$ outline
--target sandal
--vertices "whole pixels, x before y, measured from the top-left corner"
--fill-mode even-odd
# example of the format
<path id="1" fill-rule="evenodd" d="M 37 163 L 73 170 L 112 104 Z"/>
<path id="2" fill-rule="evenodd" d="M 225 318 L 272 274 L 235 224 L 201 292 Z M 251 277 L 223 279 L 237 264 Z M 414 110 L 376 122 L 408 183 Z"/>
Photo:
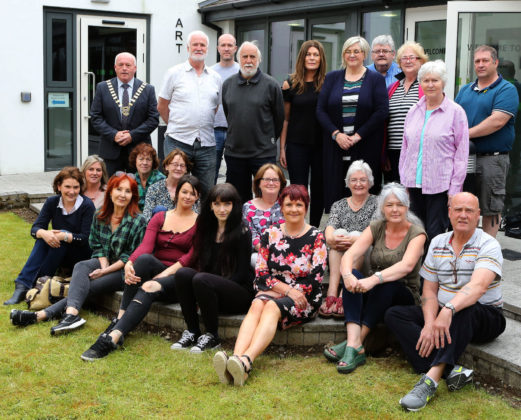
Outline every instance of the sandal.
<path id="1" fill-rule="evenodd" d="M 328 318 L 332 316 L 333 316 L 334 307 L 336 306 L 337 298 L 334 296 L 327 296 L 326 298 L 320 307 L 318 313 L 319 316 L 324 318 Z"/>
<path id="2" fill-rule="evenodd" d="M 334 318 L 339 319 L 344 319 L 344 310 L 342 297 L 338 297 L 336 300 L 336 304 L 333 309 L 332 314 Z"/>
<path id="3" fill-rule="evenodd" d="M 337 365 L 337 371 L 340 373 L 346 374 L 354 371 L 357 367 L 362 365 L 366 363 L 366 357 L 365 353 L 359 353 L 365 349 L 362 345 L 358 349 L 348 346 L 346 346 L 344 355 L 339 361 Z"/>
<path id="4" fill-rule="evenodd" d="M 228 359 L 227 364 L 227 370 L 233 379 L 235 386 L 243 386 L 251 371 L 253 366 L 253 363 L 248 355 L 244 355 L 240 356 L 247 359 L 249 363 L 249 367 L 246 367 L 245 363 L 241 360 L 239 356 L 234 355 Z"/>
<path id="5" fill-rule="evenodd" d="M 213 365 L 221 383 L 228 385 L 232 383 L 233 379 L 230 373 L 227 369 L 227 363 L 229 359 L 225 351 L 218 351 L 214 356 L 213 361 Z"/>
<path id="6" fill-rule="evenodd" d="M 336 345 L 334 345 L 330 347 L 326 347 L 323 352 L 324 355 L 328 361 L 336 363 L 340 361 L 344 355 L 346 347 L 346 340 L 344 340 L 344 341 Z"/>

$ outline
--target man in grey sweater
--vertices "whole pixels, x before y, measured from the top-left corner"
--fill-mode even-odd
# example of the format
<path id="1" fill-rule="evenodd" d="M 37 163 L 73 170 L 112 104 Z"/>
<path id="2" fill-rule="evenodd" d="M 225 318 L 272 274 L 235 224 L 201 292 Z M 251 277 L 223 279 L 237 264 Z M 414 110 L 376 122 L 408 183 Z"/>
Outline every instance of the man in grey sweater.
<path id="1" fill-rule="evenodd" d="M 275 79 L 260 71 L 261 53 L 255 43 L 246 41 L 240 46 L 238 53 L 240 68 L 240 72 L 226 80 L 223 85 L 222 103 L 228 124 L 226 144 L 224 153 L 227 167 L 226 181 L 235 186 L 244 202 L 251 200 L 252 184 L 252 177 L 264 163 L 276 163 L 277 141 L 282 129 L 284 118 L 284 106 L 281 88 Z"/>

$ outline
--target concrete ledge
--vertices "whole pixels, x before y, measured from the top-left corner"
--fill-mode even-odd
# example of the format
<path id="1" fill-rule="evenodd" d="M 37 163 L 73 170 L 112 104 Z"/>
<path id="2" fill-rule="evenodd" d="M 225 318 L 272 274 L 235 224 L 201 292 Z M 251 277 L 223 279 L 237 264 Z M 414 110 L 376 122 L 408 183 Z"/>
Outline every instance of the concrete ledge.
<path id="1" fill-rule="evenodd" d="M 29 203 L 29 199 L 28 194 L 20 191 L 14 191 L 16 192 L 0 193 L 0 209 L 8 209 L 28 207 Z"/>

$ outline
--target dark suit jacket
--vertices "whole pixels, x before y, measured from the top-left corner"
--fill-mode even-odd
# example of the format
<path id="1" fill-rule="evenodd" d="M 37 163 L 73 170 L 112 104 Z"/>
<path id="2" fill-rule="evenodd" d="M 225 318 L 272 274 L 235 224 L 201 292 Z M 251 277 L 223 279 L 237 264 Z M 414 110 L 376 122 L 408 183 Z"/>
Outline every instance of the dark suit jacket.
<path id="1" fill-rule="evenodd" d="M 347 192 L 344 186 L 344 181 L 346 174 L 342 158 L 346 152 L 330 137 L 335 130 L 343 132 L 342 97 L 345 69 L 332 71 L 327 74 L 318 99 L 316 115 L 322 127 L 323 133 L 324 197 L 326 212 L 329 212 L 332 203 L 346 196 Z M 388 96 L 384 78 L 378 73 L 367 70 L 360 91 L 354 125 L 355 132 L 361 136 L 362 140 L 347 151 L 351 158 L 351 162 L 362 158 L 371 167 L 375 180 L 375 186 L 380 185 L 379 178 L 381 174 L 381 158 L 383 146 L 385 121 L 388 115 Z"/>
<path id="2" fill-rule="evenodd" d="M 120 156 L 121 147 L 113 140 L 117 132 L 123 130 L 120 109 L 112 98 L 105 80 L 97 84 L 96 91 L 91 107 L 91 121 L 94 128 L 100 136 L 99 154 L 102 158 L 111 159 L 116 159 Z M 157 128 L 159 121 L 159 114 L 157 110 L 157 103 L 154 86 L 148 84 L 144 89 L 130 110 L 128 129 L 132 138 L 132 143 L 126 146 L 131 149 L 141 142 L 151 143 L 150 133 Z M 142 83 L 139 79 L 134 79 L 133 94 L 129 95 L 130 99 Z M 110 82 L 118 95 L 118 89 L 117 78 L 112 78 Z"/>

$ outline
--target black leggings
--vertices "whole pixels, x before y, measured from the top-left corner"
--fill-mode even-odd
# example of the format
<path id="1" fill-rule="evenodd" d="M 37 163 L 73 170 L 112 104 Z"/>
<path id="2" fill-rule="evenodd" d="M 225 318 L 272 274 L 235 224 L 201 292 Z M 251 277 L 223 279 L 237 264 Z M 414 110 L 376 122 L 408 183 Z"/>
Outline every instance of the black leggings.
<path id="1" fill-rule="evenodd" d="M 121 309 L 125 311 L 124 315 L 118 321 L 114 328 L 119 331 L 124 335 L 136 328 L 139 323 L 145 318 L 148 313 L 153 302 L 158 301 L 162 301 L 172 303 L 177 301 L 175 286 L 176 277 L 172 275 L 154 280 L 161 284 L 161 288 L 158 292 L 149 293 L 142 289 L 142 284 L 152 279 L 153 277 L 168 267 L 151 254 L 144 254 L 139 257 L 134 264 L 134 269 L 137 277 L 141 277 L 141 282 L 133 285 L 125 285 L 121 306 Z"/>
<path id="2" fill-rule="evenodd" d="M 200 272 L 190 268 L 182 268 L 177 271 L 176 276 L 175 286 L 183 315 L 189 331 L 197 335 L 200 335 L 199 320 L 197 312 L 197 305 L 199 306 L 205 327 L 207 331 L 218 337 L 218 317 L 219 313 L 230 314 L 238 314 L 247 312 L 251 303 L 252 295 L 249 291 L 234 281 L 210 273 Z"/>

